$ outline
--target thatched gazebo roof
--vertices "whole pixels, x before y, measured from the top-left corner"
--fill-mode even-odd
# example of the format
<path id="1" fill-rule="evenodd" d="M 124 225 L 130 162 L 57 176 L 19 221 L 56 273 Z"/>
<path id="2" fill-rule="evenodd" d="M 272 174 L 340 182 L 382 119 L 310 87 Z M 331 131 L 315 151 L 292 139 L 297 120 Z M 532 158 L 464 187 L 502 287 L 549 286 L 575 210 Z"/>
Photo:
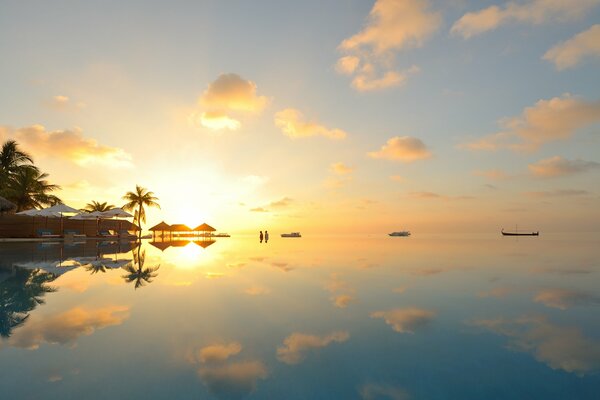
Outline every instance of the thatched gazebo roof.
<path id="1" fill-rule="evenodd" d="M 194 241 L 194 243 L 202 247 L 202 248 L 206 248 L 211 245 L 215 243 L 217 241 L 213 240 L 201 240 L 197 241 Z"/>
<path id="2" fill-rule="evenodd" d="M 172 225 L 167 224 L 163 221 L 158 224 L 150 228 L 149 231 L 170 231 L 172 227 L 170 226 Z"/>
<path id="3" fill-rule="evenodd" d="M 150 242 L 150 244 L 159 249 L 162 251 L 163 251 L 170 247 L 171 246 L 170 243 L 166 242 Z"/>
<path id="4" fill-rule="evenodd" d="M 15 204 L 2 197 L 0 197 L 0 212 L 11 212 L 16 211 L 17 207 Z"/>
<path id="5" fill-rule="evenodd" d="M 191 228 L 184 224 L 173 224 L 170 226 L 170 230 L 174 232 L 188 232 L 192 231 Z"/>
<path id="6" fill-rule="evenodd" d="M 174 240 L 176 241 L 167 242 L 173 247 L 184 247 L 190 243 L 190 241 L 186 240 Z"/>
<path id="7" fill-rule="evenodd" d="M 203 223 L 194 229 L 194 231 L 201 232 L 212 232 L 216 231 L 216 229 L 209 225 L 205 223 Z"/>

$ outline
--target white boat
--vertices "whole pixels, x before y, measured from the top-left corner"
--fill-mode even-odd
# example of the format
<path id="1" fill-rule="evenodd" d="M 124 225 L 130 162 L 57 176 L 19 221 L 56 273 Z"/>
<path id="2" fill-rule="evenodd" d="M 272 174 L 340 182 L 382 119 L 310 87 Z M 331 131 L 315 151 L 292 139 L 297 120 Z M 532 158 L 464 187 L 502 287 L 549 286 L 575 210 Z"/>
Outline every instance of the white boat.
<path id="1" fill-rule="evenodd" d="M 300 238 L 301 236 L 300 232 L 293 232 L 289 233 L 285 233 L 281 234 L 281 237 L 296 238 Z"/>
<path id="2" fill-rule="evenodd" d="M 396 231 L 398 232 L 393 232 L 388 234 L 389 236 L 396 237 L 406 237 L 411 235 L 410 231 Z"/>

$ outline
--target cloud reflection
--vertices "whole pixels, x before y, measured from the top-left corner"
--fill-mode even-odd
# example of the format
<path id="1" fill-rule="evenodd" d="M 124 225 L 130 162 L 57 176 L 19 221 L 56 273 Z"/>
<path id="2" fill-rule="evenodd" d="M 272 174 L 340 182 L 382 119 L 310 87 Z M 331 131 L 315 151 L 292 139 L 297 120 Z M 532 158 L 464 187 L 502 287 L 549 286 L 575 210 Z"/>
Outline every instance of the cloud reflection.
<path id="1" fill-rule="evenodd" d="M 335 342 L 341 343 L 346 341 L 350 336 L 348 332 L 340 331 L 323 336 L 319 336 L 311 334 L 299 333 L 294 333 L 284 339 L 283 344 L 284 345 L 277 348 L 277 358 L 281 361 L 287 364 L 297 364 L 304 360 L 306 353 L 310 350 L 325 347 Z"/>
<path id="2" fill-rule="evenodd" d="M 535 302 L 543 304 L 548 307 L 556 308 L 564 310 L 574 306 L 585 305 L 596 305 L 600 304 L 600 297 L 580 291 L 554 288 L 550 288 L 548 289 L 544 289 L 540 291 L 535 295 L 534 300 Z"/>
<path id="3" fill-rule="evenodd" d="M 376 311 L 370 314 L 372 318 L 382 318 L 387 324 L 391 326 L 394 331 L 401 333 L 414 333 L 414 331 L 424 327 L 433 319 L 436 313 L 432 311 L 416 308 L 399 308 L 386 311 Z"/>

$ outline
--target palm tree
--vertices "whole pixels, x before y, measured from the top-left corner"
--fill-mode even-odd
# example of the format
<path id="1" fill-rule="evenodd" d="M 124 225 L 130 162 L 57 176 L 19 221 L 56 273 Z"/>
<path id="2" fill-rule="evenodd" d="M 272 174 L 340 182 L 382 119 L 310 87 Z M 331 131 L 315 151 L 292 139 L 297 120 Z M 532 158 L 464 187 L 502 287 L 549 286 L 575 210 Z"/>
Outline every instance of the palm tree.
<path id="1" fill-rule="evenodd" d="M 139 228 L 139 234 L 140 240 L 142 233 L 142 222 L 146 223 L 146 216 L 144 206 L 161 208 L 157 202 L 158 198 L 154 196 L 154 193 L 136 184 L 136 188 L 135 192 L 129 192 L 122 198 L 128 202 L 123 207 L 124 210 L 130 211 L 135 210 L 134 220 Z"/>
<path id="2" fill-rule="evenodd" d="M 6 187 L 11 177 L 20 169 L 25 166 L 31 168 L 35 168 L 33 165 L 33 160 L 31 156 L 25 152 L 19 150 L 17 142 L 13 140 L 10 140 L 5 142 L 0 150 L 0 190 Z"/>
<path id="3" fill-rule="evenodd" d="M 91 212 L 96 212 L 94 211 L 103 212 L 108 211 L 114 208 L 115 208 L 115 206 L 111 204 L 110 205 L 106 202 L 101 203 L 96 201 L 91 201 L 90 203 L 86 204 L 85 208 L 82 209 L 82 211 Z"/>
<path id="4" fill-rule="evenodd" d="M 36 208 L 40 208 L 47 205 L 53 205 L 61 203 L 61 199 L 50 193 L 60 189 L 60 186 L 48 183 L 47 178 L 48 174 L 40 172 L 36 167 L 27 165 L 19 168 L 10 179 L 10 183 L 3 192 L 4 196 L 11 201 L 17 206 L 17 212 L 27 209 Z"/>
<path id="5" fill-rule="evenodd" d="M 152 281 L 158 274 L 157 272 L 160 266 L 144 268 L 145 258 L 145 250 L 140 252 L 142 246 L 138 246 L 137 251 L 132 251 L 134 260 L 134 264 L 129 264 L 123 268 L 129 273 L 121 277 L 128 283 L 135 282 L 134 289 L 145 286 L 148 283 L 152 283 Z"/>

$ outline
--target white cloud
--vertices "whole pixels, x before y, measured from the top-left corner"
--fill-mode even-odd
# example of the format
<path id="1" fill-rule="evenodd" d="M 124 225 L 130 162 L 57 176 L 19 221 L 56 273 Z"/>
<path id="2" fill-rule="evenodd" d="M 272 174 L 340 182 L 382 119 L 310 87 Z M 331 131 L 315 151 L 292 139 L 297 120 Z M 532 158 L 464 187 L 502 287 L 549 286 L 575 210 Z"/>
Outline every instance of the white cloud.
<path id="1" fill-rule="evenodd" d="M 353 172 L 354 168 L 348 166 L 341 162 L 339 162 L 331 164 L 330 168 L 331 172 L 332 172 L 337 175 L 345 175 L 349 174 Z"/>
<path id="2" fill-rule="evenodd" d="M 536 163 L 528 165 L 528 167 L 532 175 L 539 177 L 556 177 L 570 175 L 600 168 L 600 163 L 596 162 L 577 159 L 578 160 L 569 160 L 559 156 L 541 160 Z"/>
<path id="3" fill-rule="evenodd" d="M 198 374 L 211 392 L 220 398 L 242 398 L 256 390 L 258 379 L 265 379 L 268 375 L 268 371 L 265 365 L 260 361 L 243 361 L 226 364 L 203 366 L 199 368 Z"/>
<path id="4" fill-rule="evenodd" d="M 580 63 L 586 57 L 600 57 L 600 24 L 596 24 L 587 30 L 578 34 L 564 42 L 558 44 L 553 47 L 544 54 L 543 59 L 553 62 L 558 70 L 562 70 L 574 67 Z"/>
<path id="5" fill-rule="evenodd" d="M 220 111 L 207 111 L 201 113 L 199 121 L 201 125 L 210 129 L 215 130 L 221 130 L 225 129 L 230 130 L 238 130 L 241 126 L 241 122 L 231 117 Z"/>
<path id="6" fill-rule="evenodd" d="M 336 128 L 328 128 L 316 122 L 306 120 L 302 113 L 296 109 L 288 108 L 276 113 L 274 119 L 275 125 L 280 128 L 285 135 L 291 138 L 298 138 L 314 136 L 323 136 L 332 139 L 344 139 L 347 135 L 346 131 Z"/>
<path id="7" fill-rule="evenodd" d="M 10 138 L 18 141 L 24 148 L 35 156 L 62 158 L 83 166 L 100 164 L 104 166 L 114 168 L 129 167 L 133 166 L 131 155 L 121 148 L 105 146 L 100 144 L 94 139 L 85 137 L 81 129 L 47 131 L 43 125 L 32 125 L 32 126 L 16 129 L 0 126 L 0 139 L 4 140 Z"/>
<path id="8" fill-rule="evenodd" d="M 600 0 L 580 0 L 574 1 L 552 0 L 525 0 L 523 1 L 510 1 L 501 7 L 493 5 L 481 10 L 467 13 L 454 23 L 451 29 L 452 33 L 467 38 L 489 31 L 493 30 L 504 24 L 511 22 L 538 24 L 549 22 L 561 22 L 581 18 L 590 10 L 595 6 L 600 3 Z"/>
<path id="9" fill-rule="evenodd" d="M 426 159 L 431 157 L 431 153 L 420 139 L 408 136 L 399 137 L 398 136 L 388 139 L 386 144 L 382 146 L 380 150 L 368 153 L 369 156 L 373 158 L 378 158 L 409 163 L 417 160 Z"/>
<path id="10" fill-rule="evenodd" d="M 500 122 L 503 130 L 471 143 L 460 146 L 473 150 L 494 150 L 505 148 L 517 151 L 534 151 L 547 142 L 567 139 L 574 135 L 576 131 L 593 124 L 600 122 L 600 101 L 587 101 L 569 94 L 565 94 L 560 97 L 555 97 L 548 100 L 539 100 L 534 106 L 525 108 L 521 116 L 508 118 Z"/>
<path id="11" fill-rule="evenodd" d="M 439 13 L 430 11 L 428 0 L 377 0 L 370 12 L 365 27 L 358 33 L 346 39 L 339 45 L 339 49 L 344 55 L 337 62 L 336 69 L 339 73 L 353 76 L 352 85 L 356 90 L 363 91 L 379 90 L 400 85 L 405 80 L 407 75 L 417 71 L 418 67 L 414 66 L 405 71 L 399 71 L 394 66 L 395 53 L 404 49 L 419 47 L 440 27 L 442 18 Z"/>

